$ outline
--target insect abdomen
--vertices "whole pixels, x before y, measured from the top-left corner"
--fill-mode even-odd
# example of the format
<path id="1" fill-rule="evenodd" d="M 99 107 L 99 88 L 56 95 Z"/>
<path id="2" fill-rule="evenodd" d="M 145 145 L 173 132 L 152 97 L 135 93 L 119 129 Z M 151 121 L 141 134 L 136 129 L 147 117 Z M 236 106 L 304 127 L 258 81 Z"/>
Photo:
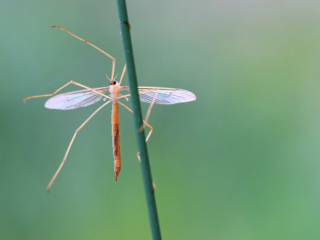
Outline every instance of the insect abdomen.
<path id="1" fill-rule="evenodd" d="M 113 146 L 114 164 L 114 169 L 116 181 L 121 169 L 121 160 L 120 141 L 120 135 L 119 116 L 119 107 L 118 103 L 113 103 L 112 114 L 112 142 Z"/>

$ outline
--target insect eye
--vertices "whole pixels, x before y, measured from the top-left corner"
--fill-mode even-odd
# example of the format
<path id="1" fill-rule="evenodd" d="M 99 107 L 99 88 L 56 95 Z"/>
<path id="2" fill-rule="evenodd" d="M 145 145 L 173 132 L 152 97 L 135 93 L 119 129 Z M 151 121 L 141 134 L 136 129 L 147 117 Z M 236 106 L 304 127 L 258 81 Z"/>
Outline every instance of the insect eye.
<path id="1" fill-rule="evenodd" d="M 116 85 L 116 81 L 112 81 L 111 80 L 110 85 Z"/>

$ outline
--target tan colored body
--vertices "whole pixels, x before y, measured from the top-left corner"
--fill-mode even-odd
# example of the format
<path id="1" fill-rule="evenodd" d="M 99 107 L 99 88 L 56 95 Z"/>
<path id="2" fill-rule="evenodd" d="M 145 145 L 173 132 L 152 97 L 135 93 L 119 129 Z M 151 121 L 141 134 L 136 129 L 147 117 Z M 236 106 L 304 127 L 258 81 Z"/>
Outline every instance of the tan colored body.
<path id="1" fill-rule="evenodd" d="M 117 103 L 113 103 L 112 110 L 111 122 L 112 124 L 112 143 L 113 147 L 114 165 L 114 169 L 116 181 L 121 169 L 121 160 L 120 141 L 120 135 L 119 116 L 119 104 Z"/>
<path id="2" fill-rule="evenodd" d="M 117 84 L 113 85 L 110 85 L 110 89 L 109 90 L 111 94 L 110 97 L 113 103 L 112 108 L 111 122 L 112 126 L 112 143 L 113 147 L 114 165 L 114 169 L 116 181 L 121 169 L 121 160 L 120 139 L 120 134 L 119 113 L 119 108 L 118 97 L 120 93 L 121 89 L 119 83 L 115 82 Z"/>

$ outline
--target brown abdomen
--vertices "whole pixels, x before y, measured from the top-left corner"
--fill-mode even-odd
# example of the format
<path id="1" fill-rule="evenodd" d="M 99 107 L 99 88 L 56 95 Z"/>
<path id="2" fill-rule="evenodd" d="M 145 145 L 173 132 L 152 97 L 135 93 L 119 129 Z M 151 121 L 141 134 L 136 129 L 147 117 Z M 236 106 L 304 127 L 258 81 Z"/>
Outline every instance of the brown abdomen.
<path id="1" fill-rule="evenodd" d="M 113 145 L 114 165 L 114 169 L 116 181 L 121 169 L 121 161 L 120 142 L 120 135 L 119 116 L 119 107 L 118 103 L 113 103 L 112 112 L 111 123 L 112 121 L 112 141 Z"/>

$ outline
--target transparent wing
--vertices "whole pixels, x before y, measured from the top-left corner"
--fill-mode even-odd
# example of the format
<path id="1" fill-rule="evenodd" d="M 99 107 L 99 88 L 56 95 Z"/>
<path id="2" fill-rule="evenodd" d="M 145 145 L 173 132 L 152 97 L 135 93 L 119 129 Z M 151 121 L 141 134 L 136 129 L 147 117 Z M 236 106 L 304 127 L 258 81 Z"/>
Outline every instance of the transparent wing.
<path id="1" fill-rule="evenodd" d="M 140 87 L 138 88 L 140 95 L 140 101 L 142 102 L 151 103 L 153 100 L 157 91 L 158 91 L 158 94 L 155 100 L 156 105 L 157 104 L 168 105 L 181 103 L 188 102 L 196 100 L 196 96 L 192 92 L 182 89 L 168 88 L 158 87 L 160 88 L 154 87 Z"/>
<path id="2" fill-rule="evenodd" d="M 45 102 L 45 107 L 49 109 L 69 110 L 88 106 L 93 104 L 101 100 L 104 97 L 96 93 L 89 90 L 79 90 L 81 91 L 66 92 L 68 93 L 59 94 L 47 100 L 46 104 Z M 110 87 L 102 87 L 100 88 L 92 88 L 95 90 L 102 93 L 106 92 L 109 88 Z"/>

